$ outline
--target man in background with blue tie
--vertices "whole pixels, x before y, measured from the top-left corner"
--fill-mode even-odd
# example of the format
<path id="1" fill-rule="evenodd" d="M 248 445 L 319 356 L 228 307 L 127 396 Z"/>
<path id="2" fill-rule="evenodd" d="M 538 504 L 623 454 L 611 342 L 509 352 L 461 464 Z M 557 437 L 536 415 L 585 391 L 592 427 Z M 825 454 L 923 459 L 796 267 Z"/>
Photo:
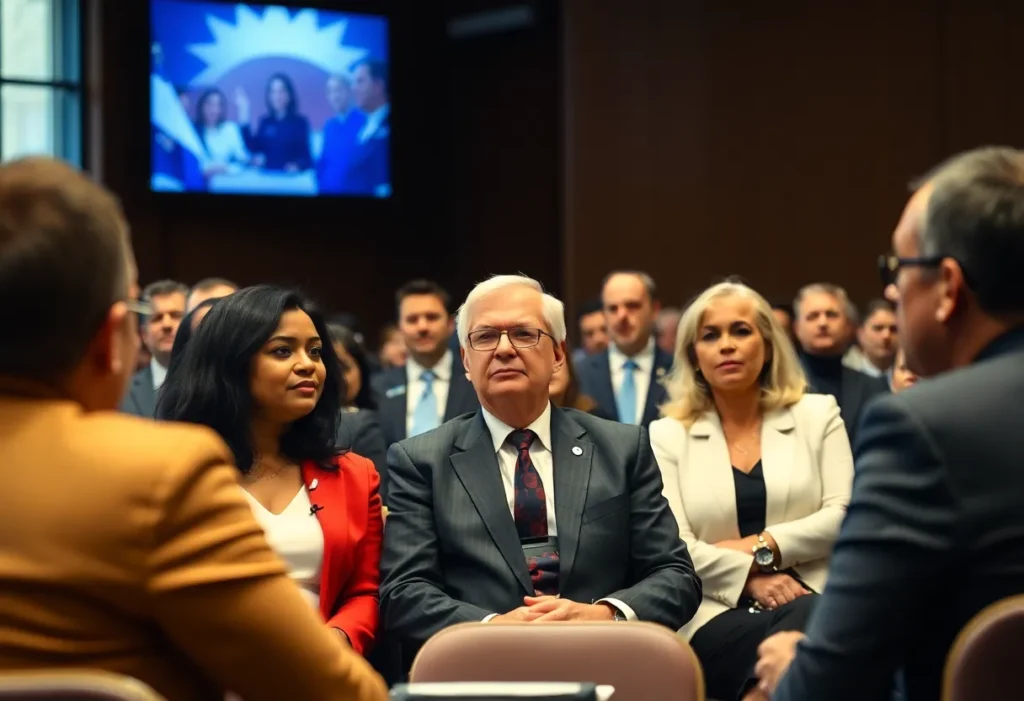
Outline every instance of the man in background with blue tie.
<path id="1" fill-rule="evenodd" d="M 543 291 L 539 283 L 523 275 L 496 276 L 475 287 L 458 313 L 458 330 L 462 359 L 483 408 L 475 414 L 456 418 L 437 429 L 392 445 L 388 457 L 392 495 L 381 565 L 380 607 L 383 629 L 411 647 L 421 644 L 443 628 L 462 622 L 530 622 L 639 620 L 658 623 L 675 631 L 693 616 L 701 600 L 701 586 L 662 490 L 662 482 L 645 429 L 597 418 L 581 411 L 553 407 L 549 399 L 550 378 L 566 361 L 563 303 Z M 524 653 L 524 674 L 529 675 L 529 654 Z"/>
<path id="2" fill-rule="evenodd" d="M 375 378 L 374 387 L 377 393 L 382 428 L 387 446 L 410 436 L 415 436 L 435 428 L 458 415 L 479 410 L 479 403 L 457 355 L 450 350 L 449 341 L 454 331 L 450 297 L 438 284 L 427 280 L 414 280 L 401 287 L 396 294 L 398 328 L 404 339 L 408 352 L 406 366 L 387 370 Z"/>
<path id="3" fill-rule="evenodd" d="M 647 426 L 658 417 L 658 408 L 668 397 L 661 381 L 672 365 L 672 355 L 657 347 L 654 335 L 656 318 L 660 309 L 654 281 L 648 274 L 638 271 L 615 271 L 607 276 L 602 287 L 602 303 L 611 342 L 607 350 L 580 360 L 576 368 L 582 392 L 593 398 L 605 414 L 617 417 L 623 423 Z"/>

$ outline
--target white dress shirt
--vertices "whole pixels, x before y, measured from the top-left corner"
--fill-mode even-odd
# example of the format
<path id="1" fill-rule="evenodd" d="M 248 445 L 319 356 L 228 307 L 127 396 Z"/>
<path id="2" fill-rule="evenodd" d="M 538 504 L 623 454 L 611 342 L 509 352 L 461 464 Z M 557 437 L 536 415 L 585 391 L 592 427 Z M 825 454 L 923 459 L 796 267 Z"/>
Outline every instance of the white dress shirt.
<path id="1" fill-rule="evenodd" d="M 311 504 L 306 487 L 302 486 L 287 507 L 279 514 L 274 514 L 268 510 L 246 490 L 242 490 L 249 501 L 256 520 L 264 530 L 267 542 L 275 552 L 286 564 L 289 576 L 299 587 L 304 597 L 319 612 L 319 596 L 324 547 L 324 536 L 318 518 L 310 513 Z"/>
<path id="2" fill-rule="evenodd" d="M 885 377 L 888 372 L 880 369 L 872 363 L 858 346 L 852 345 L 843 356 L 842 360 L 842 364 L 847 367 L 873 377 Z"/>
<path id="3" fill-rule="evenodd" d="M 386 103 L 373 112 L 367 115 L 367 121 L 359 133 L 358 137 L 359 143 L 363 144 L 373 137 L 389 113 L 389 104 Z"/>
<path id="4" fill-rule="evenodd" d="M 407 358 L 405 367 L 407 388 L 406 393 L 406 429 L 407 435 L 411 435 L 413 428 L 414 413 L 420 398 L 423 394 L 426 386 L 421 377 L 424 370 L 430 370 L 435 376 L 432 382 L 433 393 L 437 401 L 437 413 L 439 426 L 443 422 L 451 380 L 453 357 L 452 352 L 449 348 L 433 368 L 425 368 L 417 362 L 411 355 Z"/>
<path id="5" fill-rule="evenodd" d="M 553 458 L 551 447 L 551 406 L 549 402 L 541 415 L 526 428 L 534 432 L 536 436 L 529 449 L 530 458 L 541 479 L 545 494 L 545 502 L 549 537 L 557 537 L 557 527 L 555 507 L 555 488 Z M 515 482 L 515 475 L 518 451 L 508 440 L 509 436 L 515 429 L 500 420 L 481 407 L 481 414 L 490 433 L 503 483 L 507 505 L 514 518 Z M 604 598 L 597 601 L 610 604 L 621 612 L 629 620 L 638 620 L 635 612 L 626 604 L 618 599 Z M 485 623 L 498 614 L 490 614 L 483 619 Z"/>
<path id="6" fill-rule="evenodd" d="M 636 390 L 636 415 L 634 423 L 638 425 L 642 423 L 655 360 L 655 340 L 652 336 L 643 350 L 631 357 L 624 354 L 614 343 L 609 345 L 609 364 L 613 390 L 617 399 L 625 375 L 624 365 L 630 357 L 637 365 L 637 369 L 633 371 Z"/>
<path id="7" fill-rule="evenodd" d="M 152 358 L 150 362 L 151 374 L 152 374 L 154 391 L 159 389 L 165 381 L 167 374 L 167 369 L 154 358 Z"/>

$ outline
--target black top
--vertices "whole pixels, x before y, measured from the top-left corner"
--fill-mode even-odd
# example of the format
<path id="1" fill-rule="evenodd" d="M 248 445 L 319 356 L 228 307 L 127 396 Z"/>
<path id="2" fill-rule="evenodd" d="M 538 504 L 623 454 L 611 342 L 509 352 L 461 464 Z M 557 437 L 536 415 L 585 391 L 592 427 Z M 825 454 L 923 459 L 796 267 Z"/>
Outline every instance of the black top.
<path id="1" fill-rule="evenodd" d="M 733 466 L 739 534 L 741 538 L 759 534 L 766 529 L 766 490 L 761 460 L 759 460 L 749 472 L 745 473 Z"/>
<path id="2" fill-rule="evenodd" d="M 808 381 L 815 393 L 832 395 L 841 406 L 843 402 L 842 391 L 842 377 L 843 373 L 842 356 L 816 356 L 801 352 L 800 357 L 807 376 Z"/>

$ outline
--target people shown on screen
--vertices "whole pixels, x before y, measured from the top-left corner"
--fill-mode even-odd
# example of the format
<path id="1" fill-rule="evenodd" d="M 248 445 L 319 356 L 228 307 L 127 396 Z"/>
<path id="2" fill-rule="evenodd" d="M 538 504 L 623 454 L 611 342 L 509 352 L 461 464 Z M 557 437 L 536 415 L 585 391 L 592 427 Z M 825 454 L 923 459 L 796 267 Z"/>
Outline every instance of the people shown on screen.
<path id="1" fill-rule="evenodd" d="M 345 179 L 357 144 L 357 140 L 367 121 L 367 115 L 354 108 L 350 77 L 340 74 L 329 77 L 326 84 L 326 98 L 334 113 L 324 124 L 321 152 L 317 165 L 317 177 L 319 192 L 323 194 L 340 194 L 344 192 Z"/>
<path id="2" fill-rule="evenodd" d="M 241 130 L 238 124 L 227 119 L 227 101 L 222 91 L 216 88 L 211 88 L 202 93 L 197 102 L 195 112 L 195 129 L 206 151 L 208 158 L 203 164 L 203 173 L 207 177 L 228 172 L 232 166 L 239 166 L 249 163 L 251 157 L 245 145 Z"/>
<path id="3" fill-rule="evenodd" d="M 310 143 L 310 128 L 308 120 L 298 112 L 298 100 L 292 80 L 285 73 L 274 73 L 268 80 L 265 93 L 266 113 L 260 118 L 255 133 L 251 131 L 251 105 L 247 93 L 242 89 L 237 90 L 235 96 L 239 118 L 248 148 L 253 154 L 252 164 L 267 170 L 294 173 L 309 170 L 312 166 Z"/>
<path id="4" fill-rule="evenodd" d="M 366 116 L 366 122 L 356 135 L 356 144 L 344 182 L 343 191 L 352 194 L 365 194 L 383 197 L 390 195 L 390 114 L 388 64 L 378 61 L 366 60 L 355 64 L 352 74 L 352 95 L 356 105 Z"/>

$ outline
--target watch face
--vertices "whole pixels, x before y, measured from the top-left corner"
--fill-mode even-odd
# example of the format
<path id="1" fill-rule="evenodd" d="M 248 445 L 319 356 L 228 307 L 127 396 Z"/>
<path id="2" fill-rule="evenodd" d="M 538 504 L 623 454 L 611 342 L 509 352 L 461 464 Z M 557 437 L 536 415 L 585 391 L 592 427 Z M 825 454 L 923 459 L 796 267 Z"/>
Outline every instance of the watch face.
<path id="1" fill-rule="evenodd" d="M 756 564 L 761 567 L 768 567 L 774 564 L 774 553 L 769 547 L 763 547 L 758 549 L 754 555 L 755 561 Z"/>

